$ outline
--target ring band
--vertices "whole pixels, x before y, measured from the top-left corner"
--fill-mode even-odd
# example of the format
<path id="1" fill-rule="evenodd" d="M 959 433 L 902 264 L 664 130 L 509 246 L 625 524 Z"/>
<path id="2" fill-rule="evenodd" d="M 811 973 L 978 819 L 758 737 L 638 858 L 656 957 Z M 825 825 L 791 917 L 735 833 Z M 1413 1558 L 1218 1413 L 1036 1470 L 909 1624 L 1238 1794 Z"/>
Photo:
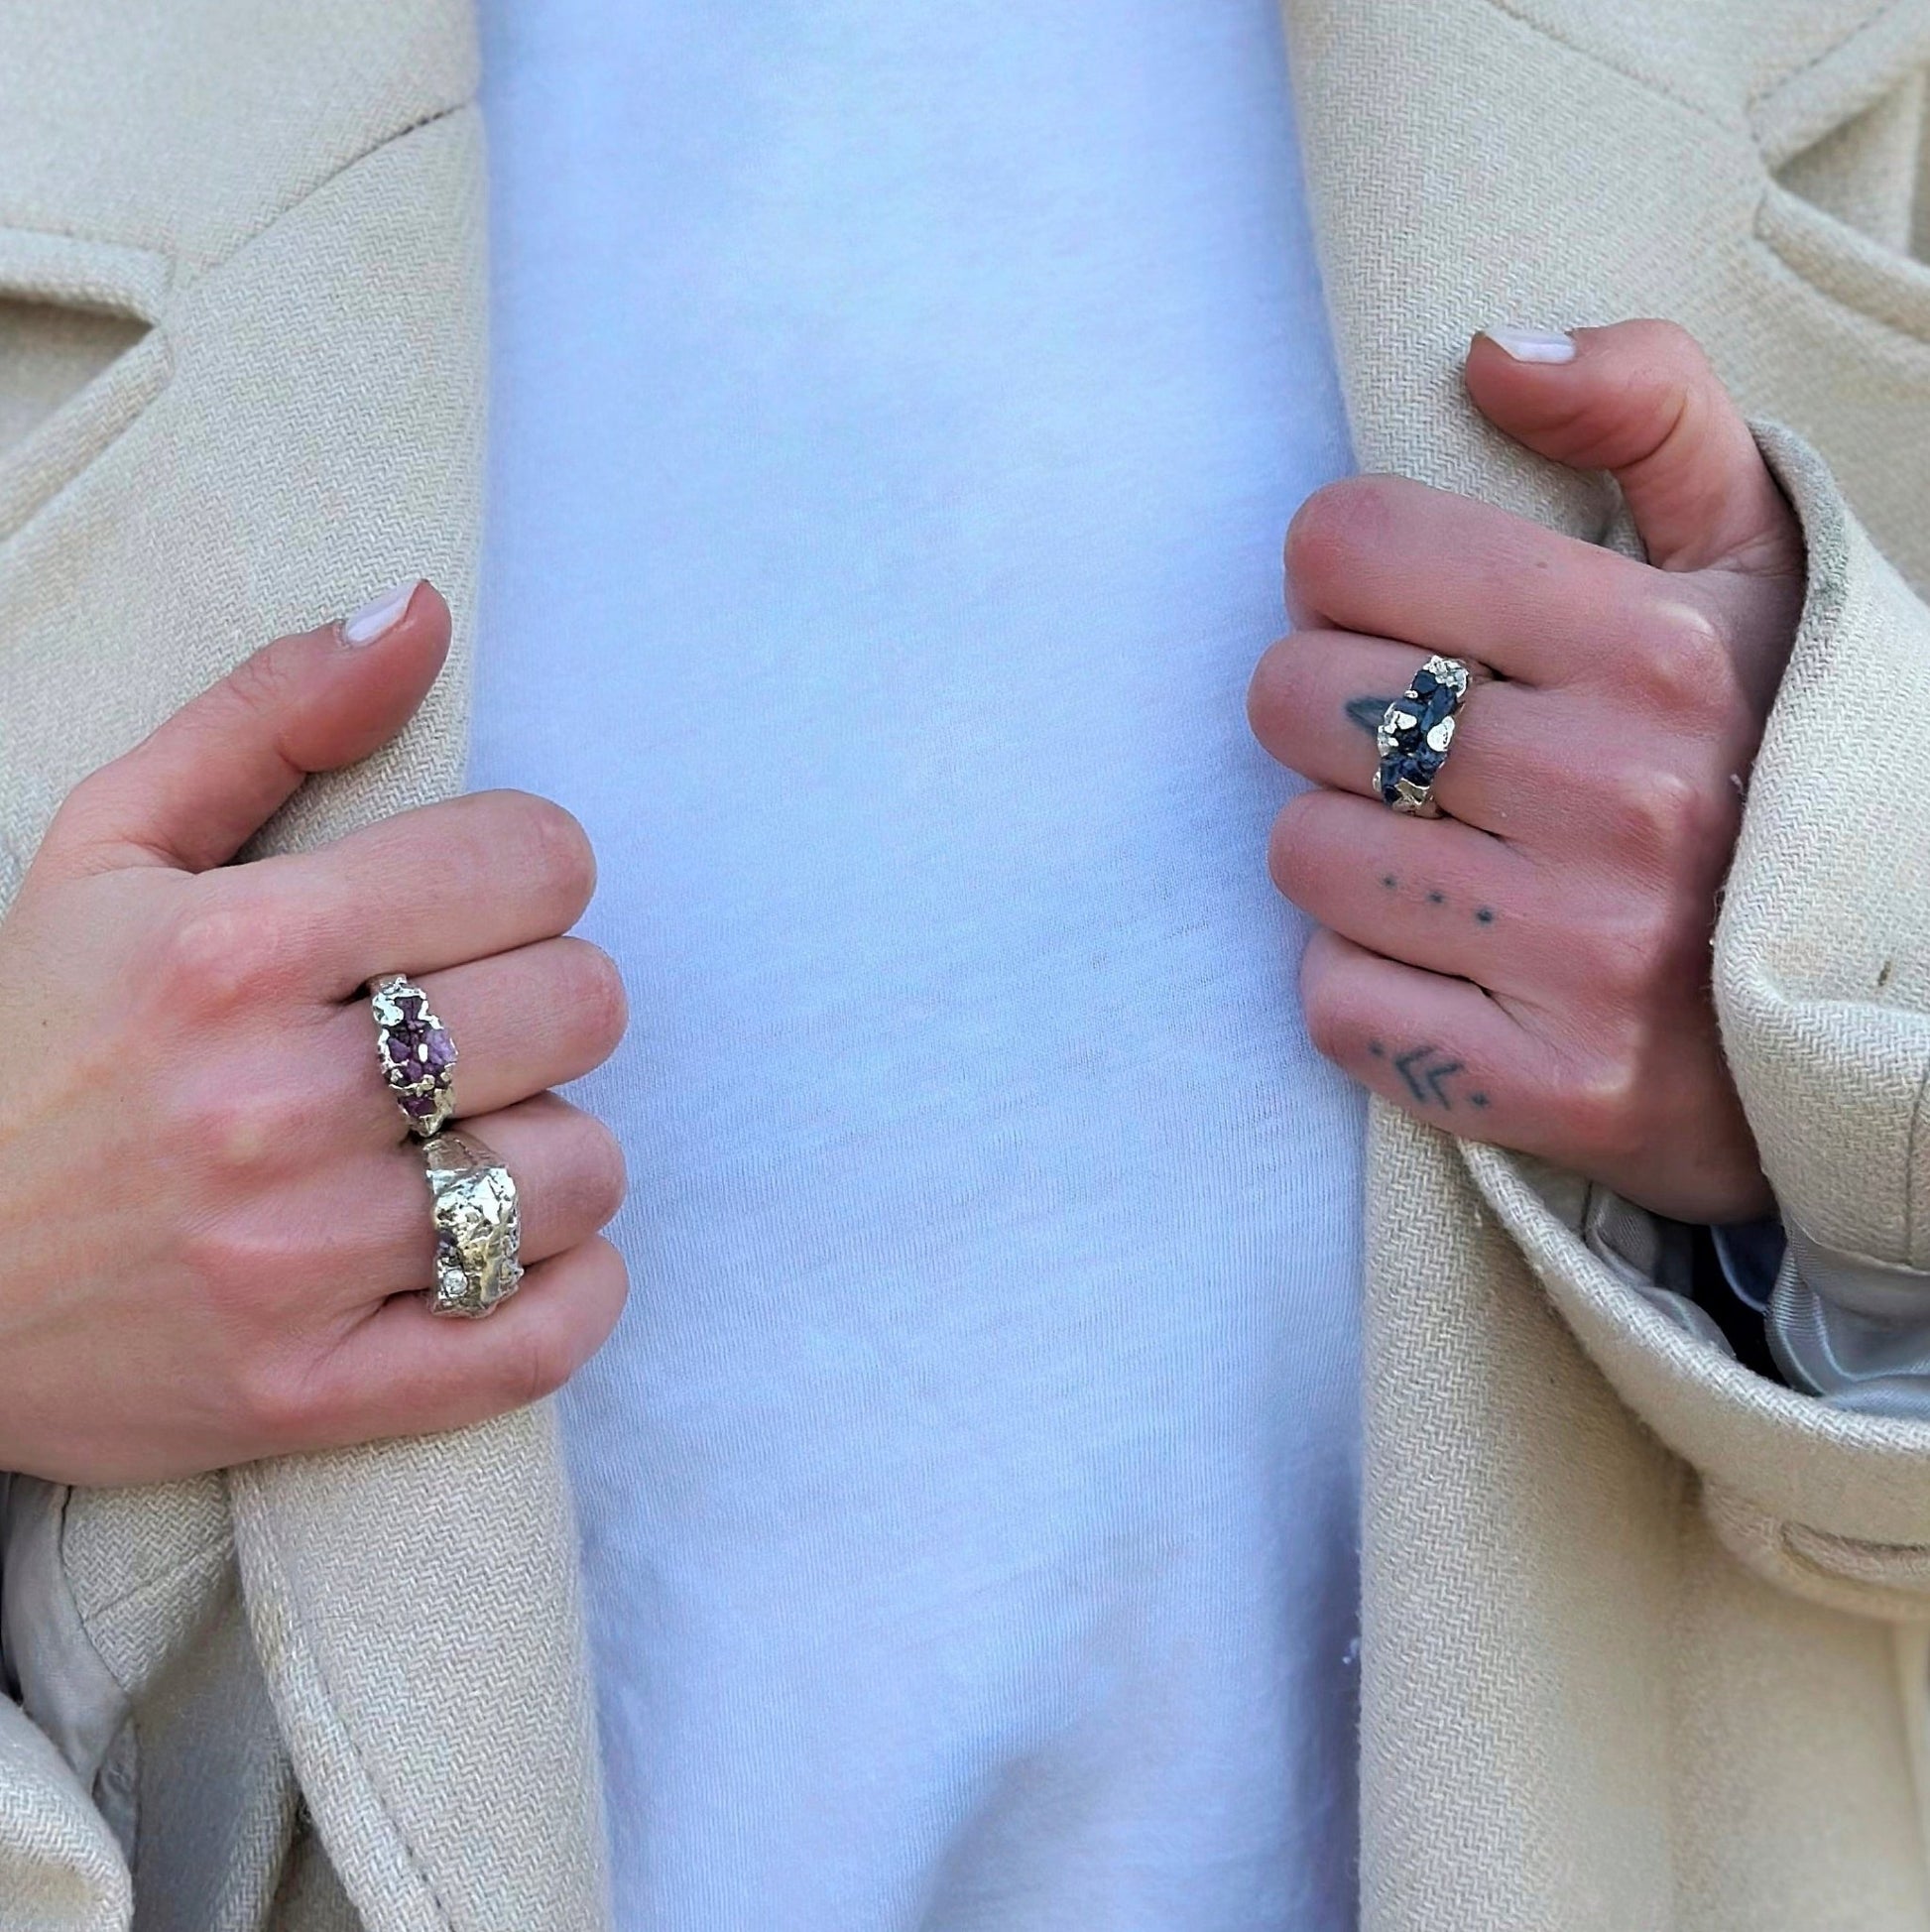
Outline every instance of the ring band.
<path id="1" fill-rule="evenodd" d="M 424 1139 L 439 1133 L 454 1114 L 452 1084 L 457 1052 L 453 1039 L 429 1009 L 426 995 L 403 975 L 390 975 L 370 983 L 369 997 L 377 1030 L 379 1064 L 412 1132 Z"/>
<path id="2" fill-rule="evenodd" d="M 1430 818 L 1442 815 L 1433 797 L 1433 785 L 1450 752 L 1458 716 L 1471 685 L 1471 666 L 1459 659 L 1431 656 L 1416 673 L 1404 695 L 1388 704 L 1377 732 L 1378 753 L 1377 787 L 1382 800 L 1397 812 Z"/>
<path id="3" fill-rule="evenodd" d="M 428 1292 L 429 1307 L 436 1314 L 479 1318 L 487 1315 L 518 1289 L 524 1272 L 519 1258 L 521 1229 L 518 1191 L 514 1179 L 492 1148 L 474 1138 L 449 1131 L 423 1142 L 422 1150 L 436 1240 L 434 1284 Z"/>

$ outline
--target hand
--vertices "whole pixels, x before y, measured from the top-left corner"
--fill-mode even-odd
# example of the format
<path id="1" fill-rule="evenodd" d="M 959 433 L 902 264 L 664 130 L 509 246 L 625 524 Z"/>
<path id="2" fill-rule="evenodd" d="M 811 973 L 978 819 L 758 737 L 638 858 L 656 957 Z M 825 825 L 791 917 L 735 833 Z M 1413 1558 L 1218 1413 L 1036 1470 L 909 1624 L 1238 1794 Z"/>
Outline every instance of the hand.
<path id="1" fill-rule="evenodd" d="M 614 1325 L 626 1291 L 622 1261 L 598 1233 L 623 1195 L 622 1155 L 605 1128 L 544 1090 L 605 1060 L 624 1030 L 624 992 L 607 956 L 565 933 L 591 897 L 594 859 L 579 825 L 558 806 L 513 791 L 470 795 L 379 822 L 314 853 L 225 864 L 306 775 L 358 761 L 399 732 L 432 681 L 448 649 L 448 612 L 434 591 L 420 585 L 388 628 L 358 648 L 335 626 L 272 644 L 67 796 L 0 928 L 0 1468 L 90 1484 L 153 1481 L 276 1453 L 462 1426 L 555 1389 Z M 528 1275 L 520 1293 L 482 1323 L 436 1318 L 423 1304 L 433 1246 L 422 1161 L 381 1077 L 363 981 L 390 970 L 417 975 L 461 1047 L 457 1103 L 519 1180 Z"/>
<path id="2" fill-rule="evenodd" d="M 1285 549 L 1293 633 L 1263 658 L 1250 695 L 1254 730 L 1273 756 L 1325 786 L 1294 799 L 1276 821 L 1269 857 L 1278 888 L 1320 923 L 1301 970 L 1306 1024 L 1319 1048 L 1372 1090 L 1451 1132 L 1547 1157 L 1664 1215 L 1712 1224 L 1762 1213 L 1772 1201 L 1722 1051 L 1709 986 L 1712 924 L 1741 820 L 1744 786 L 1793 640 L 1805 586 L 1801 534 L 1741 417 L 1693 341 L 1673 325 L 1642 321 L 1575 332 L 1572 360 L 1516 360 L 1494 339 L 1478 337 L 1465 369 L 1472 399 L 1496 424 L 1544 457 L 1617 476 L 1649 557 L 1641 563 L 1471 501 L 1390 476 L 1355 478 L 1319 492 L 1296 517 Z M 1441 820 L 1396 815 L 1375 793 L 1375 724 L 1431 652 L 1480 663 L 1498 675 L 1470 691 L 1435 790 Z"/>

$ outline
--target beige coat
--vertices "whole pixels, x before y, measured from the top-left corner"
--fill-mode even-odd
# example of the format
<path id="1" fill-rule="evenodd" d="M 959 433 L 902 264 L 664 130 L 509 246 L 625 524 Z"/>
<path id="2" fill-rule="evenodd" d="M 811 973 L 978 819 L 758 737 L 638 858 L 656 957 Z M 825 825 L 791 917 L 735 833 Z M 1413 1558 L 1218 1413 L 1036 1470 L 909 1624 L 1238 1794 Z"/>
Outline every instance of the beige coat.
<path id="1" fill-rule="evenodd" d="M 1763 433 L 1810 538 L 1809 609 L 1757 772 L 1716 956 L 1731 1055 L 1779 1195 L 1817 1264 L 1930 1270 L 1930 820 L 1923 785 L 1930 674 L 1930 267 L 1926 111 L 1930 0 L 1288 0 L 1299 123 L 1360 457 L 1603 536 L 1615 521 L 1606 491 L 1528 460 L 1475 421 L 1457 387 L 1465 337 L 1494 318 L 1559 324 L 1664 313 L 1700 333 L 1729 377 Z M 1854 1417 L 1761 1382 L 1658 1316 L 1635 1287 L 1644 1228 L 1565 1179 L 1382 1115 L 1374 1129 L 1367 1413 L 1364 1914 L 1371 1931 L 1930 1928 L 1922 1802 L 1930 1573 L 1930 1429 Z M 483 328 L 480 134 L 466 0 L 11 0 L 0 8 L 0 899 L 12 890 L 62 791 L 271 634 L 319 621 L 385 580 L 423 571 L 473 609 Z M 596 1797 L 567 1510 L 549 1416 L 539 1410 L 461 1436 L 262 1465 L 153 1491 L 68 1493 L 16 1479 L 6 1509 L 4 1647 L 22 1703 L 0 1703 L 0 1927 L 38 1932 L 588 1930 L 603 1922 Z M 295 846 L 454 788 L 462 767 L 468 639 L 401 744 L 299 797 L 264 842 Z"/>

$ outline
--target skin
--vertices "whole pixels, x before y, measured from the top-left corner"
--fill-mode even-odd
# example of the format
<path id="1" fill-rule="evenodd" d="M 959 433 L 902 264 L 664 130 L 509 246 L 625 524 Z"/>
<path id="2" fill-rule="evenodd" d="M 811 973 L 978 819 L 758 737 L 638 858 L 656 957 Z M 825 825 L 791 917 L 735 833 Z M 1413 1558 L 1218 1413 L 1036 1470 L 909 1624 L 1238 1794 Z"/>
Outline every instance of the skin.
<path id="1" fill-rule="evenodd" d="M 1319 923 L 1301 968 L 1306 1023 L 1319 1048 L 1364 1085 L 1426 1122 L 1560 1163 L 1665 1216 L 1717 1224 L 1768 1211 L 1773 1201 L 1723 1054 L 1709 984 L 1714 915 L 1741 822 L 1745 785 L 1802 610 L 1805 558 L 1797 525 L 1735 406 L 1689 335 L 1665 322 L 1637 321 L 1579 331 L 1571 364 L 1521 364 L 1479 337 L 1465 365 L 1470 397 L 1496 426 L 1550 460 L 1617 477 L 1648 555 L 1638 562 L 1466 499 L 1391 476 L 1362 476 L 1318 492 L 1294 521 L 1285 547 L 1291 634 L 1267 652 L 1253 681 L 1249 714 L 1266 749 L 1317 785 L 1279 814 L 1269 848 L 1275 884 Z M 1479 662 L 1499 677 L 1470 691 L 1435 794 L 1443 819 L 1397 816 L 1375 795 L 1374 723 L 1430 652 Z"/>
<path id="2" fill-rule="evenodd" d="M 448 612 L 424 585 L 392 630 L 358 650 L 333 627 L 271 644 L 64 801 L 0 931 L 0 1467 L 82 1484 L 151 1481 L 281 1453 L 469 1424 L 556 1389 L 613 1328 L 627 1289 L 622 1261 L 600 1233 L 624 1197 L 622 1153 L 606 1129 L 547 1091 L 601 1064 L 623 1036 L 626 1001 L 613 962 L 567 932 L 591 897 L 595 864 L 581 828 L 555 804 L 515 792 L 480 793 L 380 822 L 315 852 L 235 865 L 236 852 L 308 774 L 354 764 L 401 731 L 446 655 Z M 1399 478 L 1360 478 L 1318 493 L 1295 521 L 1286 551 L 1293 632 L 1262 661 L 1250 704 L 1261 741 L 1318 785 L 1281 813 L 1270 849 L 1274 878 L 1322 926 L 1304 955 L 1304 1012 L 1317 1044 L 1363 1083 L 1425 1120 L 1561 1162 L 1666 1214 L 1714 1222 L 1761 1211 L 1771 1199 L 1721 1052 L 1707 982 L 1715 900 L 1739 827 L 1742 788 L 1792 640 L 1804 588 L 1800 537 L 1742 421 L 1689 338 L 1663 323 L 1581 331 L 1574 364 L 1524 365 L 1478 341 L 1466 368 L 1473 399 L 1498 426 L 1550 459 L 1618 476 L 1648 551 L 1641 564 Z M 397 969 L 417 977 L 464 1049 L 456 1086 L 464 1119 L 516 1172 L 524 1205 L 526 1287 L 485 1323 L 439 1321 L 422 1303 L 432 1248 L 421 1162 L 379 1074 L 363 983 Z M 1374 722 L 1430 651 L 1480 660 L 1505 678 L 1473 693 L 1437 793 L 1449 820 L 1400 819 L 1372 796 Z"/>
<path id="3" fill-rule="evenodd" d="M 401 622 L 365 648 L 346 646 L 336 626 L 275 642 L 68 795 L 0 932 L 0 1469 L 82 1483 L 150 1482 L 277 1453 L 466 1425 L 552 1391 L 613 1327 L 627 1291 L 623 1262 L 598 1232 L 622 1202 L 624 1161 L 609 1131 L 546 1090 L 603 1062 L 625 1030 L 625 994 L 612 961 L 567 931 L 591 898 L 595 865 L 584 832 L 560 806 L 518 792 L 481 793 L 397 816 L 304 855 L 227 863 L 307 774 L 350 765 L 396 735 L 421 702 L 448 650 L 448 611 L 433 589 L 419 585 Z M 482 1323 L 435 1318 L 416 1292 L 429 1280 L 432 1243 L 422 1160 L 380 1076 L 363 981 L 389 970 L 417 976 L 463 1050 L 455 1088 L 464 1123 L 497 1149 L 520 1182 L 528 1274 L 521 1292 Z"/>

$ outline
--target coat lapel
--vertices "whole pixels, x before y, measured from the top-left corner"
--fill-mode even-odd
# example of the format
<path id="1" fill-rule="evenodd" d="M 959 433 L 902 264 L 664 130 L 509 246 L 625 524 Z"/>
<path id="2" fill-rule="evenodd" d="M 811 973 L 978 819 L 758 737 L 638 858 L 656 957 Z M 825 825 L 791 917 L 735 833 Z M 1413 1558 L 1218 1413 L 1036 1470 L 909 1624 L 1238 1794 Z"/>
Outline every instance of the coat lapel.
<path id="1" fill-rule="evenodd" d="M 1640 1424 L 1577 1341 L 1515 1244 L 1528 1235 L 1547 1280 L 1613 1278 L 1576 1239 L 1582 1187 L 1497 1151 L 1471 1150 L 1377 1104 L 1371 1135 L 1364 1403 L 1363 1920 L 1376 1931 L 1442 1924 L 1670 1926 L 1765 1911 L 1760 1923 L 1808 1923 L 1803 1853 L 1760 1833 L 1748 1871 L 1726 1807 L 1796 1819 L 1765 1787 L 1802 1760 L 1788 1737 L 1848 1738 L 1821 1708 L 1789 1725 L 1765 1686 L 1799 1682 L 1828 1655 L 1844 1681 L 1892 1690 L 1882 1643 L 1760 1592 L 1713 1547 L 1688 1471 Z M 1828 295 L 1764 227 L 1779 192 L 1775 171 L 1899 88 L 1930 59 L 1930 9 L 1861 0 L 1286 0 L 1309 193 L 1357 450 L 1364 468 L 1401 472 L 1595 540 L 1621 537 L 1610 488 L 1530 458 L 1477 420 L 1459 381 L 1469 336 L 1493 320 L 1563 326 L 1664 314 L 1695 331 L 1749 413 L 1789 421 L 1824 449 L 1892 557 L 1924 582 L 1930 557 L 1920 511 L 1930 460 L 1896 425 L 1924 394 L 1895 314 L 1922 291 L 1919 265 L 1879 265 L 1837 223 L 1827 245 L 1849 265 Z M 1836 1815 L 1889 1822 L 1887 1756 L 1873 1749 L 1835 1759 Z M 1740 1372 L 1699 1398 L 1707 1419 L 1753 1400 Z M 1858 1880 L 1880 1886 L 1888 1850 Z"/>
<path id="2" fill-rule="evenodd" d="M 463 0 L 262 9 L 245 0 L 165 9 L 137 24 L 105 2 L 80 9 L 13 9 L 0 24 L 0 292 L 126 314 L 141 342 L 0 463 L 0 833 L 10 888 L 65 789 L 271 635 L 326 619 L 398 576 L 433 577 L 459 616 L 451 666 L 404 737 L 359 768 L 311 783 L 257 841 L 259 851 L 293 850 L 460 788 L 477 558 L 485 340 L 481 147 L 471 27 Z M 135 1732 L 202 1726 L 211 1748 L 238 1694 L 171 1666 L 236 1574 L 262 1676 L 316 1830 L 370 1932 L 449 1926 L 596 1926 L 603 1918 L 598 1793 L 579 1634 L 572 1526 L 550 1414 L 538 1408 L 465 1434 L 252 1465 L 214 1483 L 68 1497 L 63 1539 L 75 1609 L 133 1705 Z M 146 1841 L 135 1819 L 136 1886 L 168 1870 L 170 1846 Z"/>

